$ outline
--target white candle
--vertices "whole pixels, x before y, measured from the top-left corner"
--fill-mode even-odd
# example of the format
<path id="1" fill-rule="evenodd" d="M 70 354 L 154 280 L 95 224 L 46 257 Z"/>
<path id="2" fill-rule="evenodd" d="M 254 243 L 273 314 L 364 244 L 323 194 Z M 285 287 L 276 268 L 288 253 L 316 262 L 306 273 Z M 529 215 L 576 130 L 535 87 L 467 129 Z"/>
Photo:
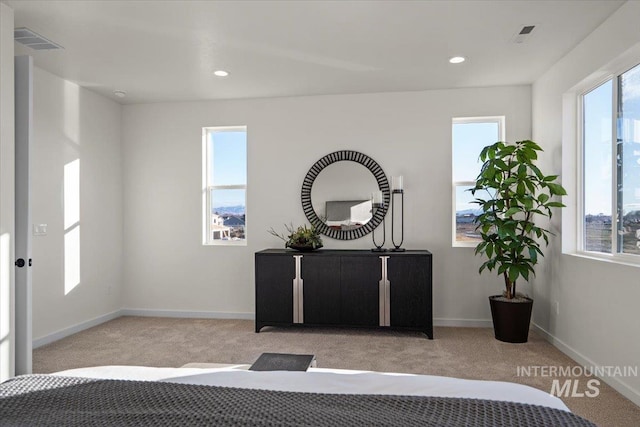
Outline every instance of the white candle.
<path id="1" fill-rule="evenodd" d="M 392 190 L 403 190 L 403 176 L 392 176 Z"/>
<path id="2" fill-rule="evenodd" d="M 373 200 L 373 203 L 377 204 L 381 204 L 383 200 L 383 198 L 382 191 L 375 191 L 372 196 Z"/>

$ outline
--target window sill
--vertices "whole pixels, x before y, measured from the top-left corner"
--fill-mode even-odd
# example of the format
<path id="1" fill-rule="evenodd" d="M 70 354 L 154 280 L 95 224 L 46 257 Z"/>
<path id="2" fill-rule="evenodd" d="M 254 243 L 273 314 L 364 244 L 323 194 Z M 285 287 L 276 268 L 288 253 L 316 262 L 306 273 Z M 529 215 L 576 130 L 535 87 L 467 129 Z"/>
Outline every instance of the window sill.
<path id="1" fill-rule="evenodd" d="M 475 249 L 479 242 L 462 242 L 456 241 L 452 243 L 452 247 L 455 248 L 470 248 Z"/>
<path id="2" fill-rule="evenodd" d="M 218 246 L 235 246 L 246 247 L 248 242 L 244 241 L 225 241 L 223 242 L 209 242 L 203 243 L 203 246 L 213 247 Z"/>
<path id="3" fill-rule="evenodd" d="M 564 253 L 567 255 L 590 260 L 605 262 L 615 264 L 623 265 L 633 267 L 640 267 L 640 256 L 630 255 L 611 255 L 601 254 L 590 252 L 576 252 L 572 253 Z"/>

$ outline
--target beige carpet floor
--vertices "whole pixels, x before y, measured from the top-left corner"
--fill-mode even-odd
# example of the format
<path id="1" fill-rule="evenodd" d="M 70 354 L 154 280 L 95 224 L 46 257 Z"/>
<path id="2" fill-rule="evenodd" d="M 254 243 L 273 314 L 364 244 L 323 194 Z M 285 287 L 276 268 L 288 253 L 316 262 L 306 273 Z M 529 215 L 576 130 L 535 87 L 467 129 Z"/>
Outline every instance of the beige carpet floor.
<path id="1" fill-rule="evenodd" d="M 253 321 L 244 320 L 184 319 L 137 317 L 122 317 L 36 349 L 33 356 L 33 367 L 35 373 L 48 373 L 72 368 L 102 365 L 129 365 L 178 367 L 188 363 L 252 363 L 263 352 L 315 353 L 319 367 L 372 370 L 448 376 L 461 378 L 510 381 L 526 384 L 550 393 L 553 379 L 565 380 L 560 377 L 518 376 L 518 366 L 576 366 L 575 362 L 532 331 L 528 344 L 507 344 L 494 340 L 492 329 L 439 327 L 434 330 L 435 340 L 427 340 L 423 334 L 360 329 L 320 328 L 264 328 L 260 334 L 255 334 Z M 562 399 L 573 412 L 605 427 L 640 427 L 640 408 L 601 381 L 598 397 L 568 397 Z M 580 382 L 579 392 L 586 390 L 587 377 L 577 378 Z"/>

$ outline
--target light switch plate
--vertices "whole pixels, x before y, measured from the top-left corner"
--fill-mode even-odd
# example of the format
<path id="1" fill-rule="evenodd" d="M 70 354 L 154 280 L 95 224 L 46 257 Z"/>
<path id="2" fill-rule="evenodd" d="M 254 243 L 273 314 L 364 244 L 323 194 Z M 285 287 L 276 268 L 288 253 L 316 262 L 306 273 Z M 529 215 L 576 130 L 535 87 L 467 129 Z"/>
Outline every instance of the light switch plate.
<path id="1" fill-rule="evenodd" d="M 42 236 L 47 234 L 47 224 L 33 224 L 33 235 L 36 236 Z"/>

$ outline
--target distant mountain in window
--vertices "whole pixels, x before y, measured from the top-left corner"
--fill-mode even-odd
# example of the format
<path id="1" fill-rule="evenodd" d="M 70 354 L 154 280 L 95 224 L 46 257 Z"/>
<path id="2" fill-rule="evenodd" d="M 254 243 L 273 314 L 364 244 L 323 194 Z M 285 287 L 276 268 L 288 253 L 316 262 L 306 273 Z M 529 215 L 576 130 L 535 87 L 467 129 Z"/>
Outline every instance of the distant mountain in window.
<path id="1" fill-rule="evenodd" d="M 213 207 L 213 213 L 215 213 L 219 215 L 244 215 L 245 213 L 245 206 L 243 205 L 237 205 L 233 206 L 221 206 Z"/>
<path id="2" fill-rule="evenodd" d="M 456 216 L 474 215 L 477 216 L 481 214 L 482 214 L 483 211 L 480 209 L 468 209 L 464 210 L 456 211 Z"/>

